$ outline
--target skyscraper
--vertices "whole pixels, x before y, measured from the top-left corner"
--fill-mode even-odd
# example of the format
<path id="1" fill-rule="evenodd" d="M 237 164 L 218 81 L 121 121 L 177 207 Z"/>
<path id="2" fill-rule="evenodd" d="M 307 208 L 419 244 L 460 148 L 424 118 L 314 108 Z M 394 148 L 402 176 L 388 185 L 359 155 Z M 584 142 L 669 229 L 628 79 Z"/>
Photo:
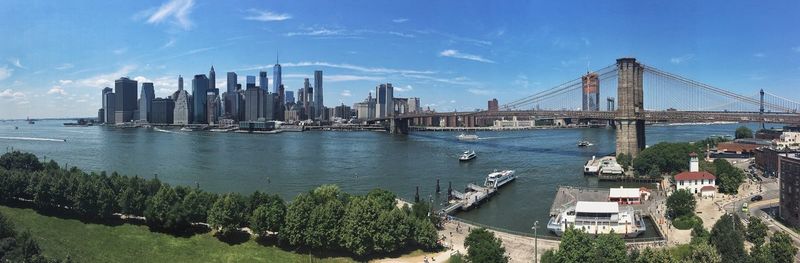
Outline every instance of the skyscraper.
<path id="1" fill-rule="evenodd" d="M 311 90 L 310 83 L 308 78 L 304 78 L 304 84 L 302 100 L 302 104 L 306 118 L 307 119 L 311 119 L 313 115 L 311 112 L 311 107 L 310 103 L 311 95 Z"/>
<path id="2" fill-rule="evenodd" d="M 166 124 L 172 124 L 174 120 L 174 112 L 175 104 L 173 99 L 167 98 L 155 98 L 152 103 L 151 123 Z"/>
<path id="3" fill-rule="evenodd" d="M 199 124 L 206 123 L 207 119 L 207 107 L 206 109 L 208 87 L 209 81 L 205 74 L 198 74 L 200 75 L 195 75 L 192 81 L 193 107 L 193 123 Z"/>
<path id="4" fill-rule="evenodd" d="M 375 117 L 380 118 L 389 117 L 394 116 L 394 105 L 393 88 L 391 83 L 387 83 L 385 84 L 381 84 L 376 87 L 376 110 Z"/>
<path id="5" fill-rule="evenodd" d="M 248 87 L 245 91 L 245 114 L 244 121 L 257 121 L 259 118 L 264 117 L 264 103 L 265 91 L 259 88 L 256 88 L 254 84 L 252 86 L 248 84 Z"/>
<path id="6" fill-rule="evenodd" d="M 183 90 L 184 88 L 184 83 L 183 79 L 181 75 L 179 75 L 178 82 L 178 91 Z"/>
<path id="7" fill-rule="evenodd" d="M 115 93 L 111 92 L 107 92 L 109 93 L 104 93 L 104 106 L 105 122 L 108 124 L 113 124 L 115 123 L 116 101 Z"/>
<path id="8" fill-rule="evenodd" d="M 115 80 L 115 101 L 116 99 L 115 108 L 115 123 L 121 123 L 133 121 L 134 113 L 137 108 L 137 88 L 138 84 L 137 81 L 125 77 Z"/>
<path id="9" fill-rule="evenodd" d="M 279 59 L 276 53 L 276 64 L 274 65 L 273 72 L 273 93 L 278 93 L 279 89 L 282 84 L 281 66 L 279 63 Z"/>
<path id="10" fill-rule="evenodd" d="M 238 82 L 238 75 L 234 72 L 227 72 L 227 91 L 224 99 L 225 109 L 225 115 L 235 120 L 238 120 L 238 110 L 239 106 L 238 102 L 236 89 Z"/>
<path id="11" fill-rule="evenodd" d="M 246 83 L 245 90 L 256 86 L 255 83 L 255 76 L 248 75 L 247 77 L 246 75 Z"/>
<path id="12" fill-rule="evenodd" d="M 186 90 L 178 90 L 176 93 L 174 106 L 173 121 L 174 124 L 184 125 L 192 123 L 193 109 L 193 104 L 192 98 Z"/>
<path id="13" fill-rule="evenodd" d="M 265 71 L 260 71 L 259 74 L 259 87 L 265 91 L 265 92 L 269 92 L 268 81 L 267 72 Z"/>
<path id="14" fill-rule="evenodd" d="M 98 117 L 102 119 L 97 120 L 102 123 L 106 123 L 109 118 L 108 119 L 109 110 L 108 105 L 109 101 L 106 95 L 106 94 L 111 93 L 113 93 L 113 91 L 110 87 L 105 87 L 102 91 L 102 104 L 101 106 L 103 110 L 103 116 Z M 113 114 L 113 110 L 112 109 L 111 114 Z"/>
<path id="15" fill-rule="evenodd" d="M 212 64 L 210 71 L 209 72 L 209 86 L 208 84 L 209 89 L 215 89 L 216 87 L 216 82 L 215 84 L 216 78 L 215 70 Z"/>
<path id="16" fill-rule="evenodd" d="M 499 110 L 498 101 L 496 98 L 495 99 L 489 100 L 488 103 L 488 111 L 491 112 L 496 112 Z"/>
<path id="17" fill-rule="evenodd" d="M 588 73 L 584 76 L 582 76 L 582 111 L 599 111 L 599 77 L 597 73 Z"/>
<path id="18" fill-rule="evenodd" d="M 412 98 L 408 98 L 408 104 L 409 112 L 413 113 L 420 112 L 421 112 L 421 110 L 420 99 L 417 97 L 410 97 Z"/>
<path id="19" fill-rule="evenodd" d="M 295 103 L 294 91 L 285 91 L 285 103 L 287 104 L 291 104 Z"/>
<path id="20" fill-rule="evenodd" d="M 314 78 L 315 84 L 314 88 L 315 90 L 315 98 L 314 98 L 316 113 L 316 119 L 321 121 L 327 119 L 327 115 L 325 113 L 323 101 L 323 74 L 321 70 L 316 70 L 314 74 Z"/>
<path id="21" fill-rule="evenodd" d="M 139 100 L 139 120 L 143 121 L 152 122 L 152 100 L 155 99 L 153 83 L 149 82 L 143 82 L 141 88 L 141 96 Z"/>

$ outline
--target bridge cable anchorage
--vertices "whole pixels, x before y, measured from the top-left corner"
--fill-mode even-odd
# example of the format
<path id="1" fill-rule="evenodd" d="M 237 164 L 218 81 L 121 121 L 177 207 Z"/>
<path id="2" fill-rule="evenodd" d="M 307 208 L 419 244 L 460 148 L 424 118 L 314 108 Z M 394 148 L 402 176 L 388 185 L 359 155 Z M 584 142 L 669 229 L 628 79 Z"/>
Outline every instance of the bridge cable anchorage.
<path id="1" fill-rule="evenodd" d="M 554 87 L 514 101 L 503 105 L 504 110 L 518 110 L 525 106 L 536 106 L 535 103 L 540 103 L 550 99 L 557 99 L 557 96 L 566 94 L 566 93 L 574 91 L 580 91 L 583 85 L 581 78 L 577 78 Z M 617 71 L 613 64 L 612 66 L 606 67 L 596 72 L 600 72 L 598 77 L 601 81 L 617 76 Z M 566 101 L 574 101 L 574 97 L 569 97 L 567 98 L 562 98 Z M 558 105 L 564 105 L 567 104 L 563 102 Z"/>
<path id="2" fill-rule="evenodd" d="M 751 98 L 741 95 L 696 81 L 671 73 L 649 66 L 643 65 L 646 72 L 659 75 L 673 79 L 684 83 L 692 88 L 698 88 L 703 90 L 712 92 L 714 94 L 721 95 L 746 103 L 757 106 L 761 105 L 758 99 Z M 788 107 L 782 106 L 778 103 L 769 102 L 765 102 L 764 106 L 771 109 L 782 112 L 791 112 L 792 109 Z"/>

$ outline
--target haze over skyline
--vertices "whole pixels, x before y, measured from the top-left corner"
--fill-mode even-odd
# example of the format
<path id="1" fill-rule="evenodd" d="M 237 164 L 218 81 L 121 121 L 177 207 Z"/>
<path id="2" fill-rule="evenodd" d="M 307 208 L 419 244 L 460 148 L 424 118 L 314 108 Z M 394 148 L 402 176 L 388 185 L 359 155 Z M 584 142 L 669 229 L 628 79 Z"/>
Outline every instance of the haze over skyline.
<path id="1" fill-rule="evenodd" d="M 800 1 L 776 1 L 769 4 L 722 1 L 644 3 L 633 1 L 598 3 L 515 1 L 494 5 L 456 1 L 429 2 L 425 1 L 400 2 L 232 1 L 219 2 L 188 0 L 117 2 L 23 1 L 0 1 L 0 33 L 7 37 L 0 44 L 0 118 L 85 117 L 97 115 L 102 87 L 113 87 L 113 80 L 125 76 L 154 83 L 157 98 L 176 91 L 178 74 L 189 80 L 193 74 L 207 74 L 212 64 L 220 75 L 233 70 L 243 79 L 264 69 L 272 82 L 272 67 L 279 52 L 287 92 L 302 87 L 303 78 L 313 78 L 313 70 L 324 70 L 326 107 L 362 101 L 379 83 L 393 83 L 397 97 L 420 97 L 423 105 L 441 111 L 485 109 L 487 99 L 496 98 L 503 104 L 579 77 L 588 70 L 611 65 L 617 57 L 632 56 L 646 64 L 744 95 L 753 95 L 760 89 L 798 100 L 796 83 L 800 82 L 800 35 L 794 34 Z M 225 87 L 225 78 L 217 77 L 217 87 Z"/>

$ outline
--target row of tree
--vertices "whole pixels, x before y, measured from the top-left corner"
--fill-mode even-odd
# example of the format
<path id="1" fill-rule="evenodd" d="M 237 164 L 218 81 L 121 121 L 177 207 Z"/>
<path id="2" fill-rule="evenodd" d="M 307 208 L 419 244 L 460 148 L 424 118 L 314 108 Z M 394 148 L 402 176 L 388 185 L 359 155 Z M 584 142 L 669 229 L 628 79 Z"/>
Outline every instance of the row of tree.
<path id="1" fill-rule="evenodd" d="M 40 263 L 49 263 L 70 262 L 72 261 L 68 258 L 64 261 L 59 260 L 46 257 L 41 254 L 41 250 L 38 244 L 28 231 L 18 232 L 13 223 L 0 212 L 0 262 L 17 262 Z"/>
<path id="2" fill-rule="evenodd" d="M 197 187 L 173 186 L 160 182 L 158 178 L 148 179 L 101 173 L 86 173 L 74 167 L 69 169 L 61 168 L 54 160 L 42 165 L 33 153 L 11 152 L 0 156 L 0 201 L 10 202 L 31 201 L 37 208 L 67 211 L 90 220 L 101 220 L 121 215 L 143 217 L 151 229 L 173 233 L 190 233 L 193 226 L 206 222 L 223 237 L 246 227 L 260 236 L 277 235 L 279 241 L 289 245 L 314 249 L 341 250 L 360 256 L 395 252 L 407 248 L 433 248 L 437 246 L 437 232 L 429 212 L 430 206 L 422 203 L 411 206 L 396 206 L 396 196 L 388 191 L 374 190 L 365 195 L 350 195 L 331 185 L 325 185 L 297 196 L 288 206 L 279 196 L 262 193 L 257 191 L 246 197 L 237 193 L 218 194 L 206 192 Z"/>

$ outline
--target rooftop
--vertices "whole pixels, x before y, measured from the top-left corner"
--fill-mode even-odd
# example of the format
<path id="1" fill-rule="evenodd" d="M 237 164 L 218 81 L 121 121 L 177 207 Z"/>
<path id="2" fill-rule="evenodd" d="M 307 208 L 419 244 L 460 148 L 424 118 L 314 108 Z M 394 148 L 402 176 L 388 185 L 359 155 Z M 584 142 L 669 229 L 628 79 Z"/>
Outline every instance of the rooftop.
<path id="1" fill-rule="evenodd" d="M 704 191 L 716 191 L 716 187 L 714 186 L 713 186 L 707 185 L 709 186 L 704 186 L 699 190 Z"/>
<path id="2" fill-rule="evenodd" d="M 582 201 L 578 201 L 576 205 L 576 212 L 585 213 L 619 213 L 619 204 L 616 202 L 598 202 Z"/>
<path id="3" fill-rule="evenodd" d="M 639 188 L 610 188 L 609 198 L 639 198 L 641 197 L 641 193 Z"/>
<path id="4" fill-rule="evenodd" d="M 675 176 L 675 181 L 692 180 L 703 180 L 701 179 L 715 180 L 716 178 L 715 176 L 710 173 L 705 171 L 700 171 L 702 172 L 683 172 L 676 175 Z"/>

